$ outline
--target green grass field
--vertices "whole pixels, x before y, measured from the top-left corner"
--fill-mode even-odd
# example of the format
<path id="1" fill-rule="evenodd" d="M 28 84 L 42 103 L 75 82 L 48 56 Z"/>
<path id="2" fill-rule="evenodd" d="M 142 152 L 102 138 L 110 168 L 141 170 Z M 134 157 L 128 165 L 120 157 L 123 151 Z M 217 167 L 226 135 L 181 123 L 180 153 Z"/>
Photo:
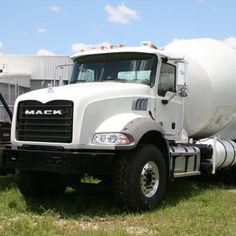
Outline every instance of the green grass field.
<path id="1" fill-rule="evenodd" d="M 134 213 L 121 211 L 116 205 L 110 192 L 93 191 L 81 192 L 70 189 L 67 190 L 66 194 L 58 198 L 38 200 L 30 199 L 25 199 L 19 192 L 15 184 L 14 176 L 9 176 L 5 177 L 0 177 L 0 235 L 108 235 L 214 235 L 236 235 L 236 188 L 232 186 L 227 186 L 208 179 L 203 180 L 202 178 L 180 179 L 170 184 L 168 190 L 166 198 L 160 207 L 151 211 Z"/>

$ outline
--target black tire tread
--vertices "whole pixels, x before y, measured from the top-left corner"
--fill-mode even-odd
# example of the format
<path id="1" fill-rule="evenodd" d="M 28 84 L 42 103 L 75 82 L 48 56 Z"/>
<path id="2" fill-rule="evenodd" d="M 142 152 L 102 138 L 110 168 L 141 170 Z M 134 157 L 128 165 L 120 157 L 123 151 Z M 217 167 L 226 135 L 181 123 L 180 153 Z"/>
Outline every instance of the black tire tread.
<path id="1" fill-rule="evenodd" d="M 127 209 L 133 206 L 135 206 L 135 200 L 129 192 L 128 175 L 129 168 L 128 167 L 128 162 L 130 162 L 130 158 L 129 155 L 120 155 L 116 163 L 114 182 L 114 190 L 115 196 L 120 205 L 123 205 L 124 208 Z"/>
<path id="2" fill-rule="evenodd" d="M 159 204 L 160 201 L 164 196 L 167 183 L 167 174 L 164 170 L 164 183 L 164 188 L 161 192 L 159 197 L 160 199 L 155 203 L 142 200 L 136 195 L 132 191 L 134 180 L 131 175 L 133 165 L 136 157 L 139 152 L 144 152 L 150 150 L 155 151 L 163 160 L 163 158 L 159 150 L 156 146 L 149 144 L 141 144 L 136 150 L 121 154 L 117 159 L 114 172 L 113 189 L 115 196 L 120 205 L 126 209 L 134 210 L 138 210 L 147 209 L 154 207 Z M 163 162 L 164 164 L 164 159 Z"/>

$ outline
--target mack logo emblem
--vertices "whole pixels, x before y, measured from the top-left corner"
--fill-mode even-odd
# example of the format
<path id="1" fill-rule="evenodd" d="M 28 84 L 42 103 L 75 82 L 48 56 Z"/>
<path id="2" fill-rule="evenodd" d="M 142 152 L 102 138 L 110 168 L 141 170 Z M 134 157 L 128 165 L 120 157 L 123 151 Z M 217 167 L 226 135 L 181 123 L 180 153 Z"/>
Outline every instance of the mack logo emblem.
<path id="1" fill-rule="evenodd" d="M 25 115 L 63 115 L 63 110 L 55 110 L 51 109 L 43 110 L 29 110 L 27 108 L 24 112 Z"/>

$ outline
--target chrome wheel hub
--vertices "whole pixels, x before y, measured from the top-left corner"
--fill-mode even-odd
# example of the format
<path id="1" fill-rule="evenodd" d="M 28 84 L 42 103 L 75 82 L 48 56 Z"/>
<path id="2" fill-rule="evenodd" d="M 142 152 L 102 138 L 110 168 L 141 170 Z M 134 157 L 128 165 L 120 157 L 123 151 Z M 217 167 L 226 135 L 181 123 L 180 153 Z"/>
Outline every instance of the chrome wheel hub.
<path id="1" fill-rule="evenodd" d="M 159 185 L 159 171 L 157 166 L 155 162 L 151 161 L 148 161 L 144 166 L 141 173 L 140 182 L 141 190 L 144 195 L 149 198 L 155 195 Z"/>

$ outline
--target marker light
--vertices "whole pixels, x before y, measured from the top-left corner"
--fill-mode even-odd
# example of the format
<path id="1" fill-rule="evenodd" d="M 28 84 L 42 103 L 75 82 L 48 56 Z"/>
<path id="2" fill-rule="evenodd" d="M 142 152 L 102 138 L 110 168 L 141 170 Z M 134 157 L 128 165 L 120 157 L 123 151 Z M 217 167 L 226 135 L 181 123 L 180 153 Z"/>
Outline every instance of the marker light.
<path id="1" fill-rule="evenodd" d="M 141 44 L 141 46 L 144 46 L 152 48 L 157 49 L 157 48 L 154 43 L 153 43 L 149 41 L 142 41 Z"/>
<path id="2" fill-rule="evenodd" d="M 94 144 L 101 145 L 126 145 L 130 144 L 130 141 L 127 136 L 121 133 L 101 133 L 99 134 L 95 134 L 92 140 L 93 145 Z"/>
<path id="3" fill-rule="evenodd" d="M 152 48 L 156 49 L 158 48 L 154 45 L 156 44 L 151 43 L 150 46 Z"/>
<path id="4" fill-rule="evenodd" d="M 101 45 L 98 47 L 102 50 L 106 49 L 107 48 L 103 45 Z"/>
<path id="5" fill-rule="evenodd" d="M 124 48 L 126 46 L 124 44 L 120 44 L 119 46 L 120 48 Z"/>

